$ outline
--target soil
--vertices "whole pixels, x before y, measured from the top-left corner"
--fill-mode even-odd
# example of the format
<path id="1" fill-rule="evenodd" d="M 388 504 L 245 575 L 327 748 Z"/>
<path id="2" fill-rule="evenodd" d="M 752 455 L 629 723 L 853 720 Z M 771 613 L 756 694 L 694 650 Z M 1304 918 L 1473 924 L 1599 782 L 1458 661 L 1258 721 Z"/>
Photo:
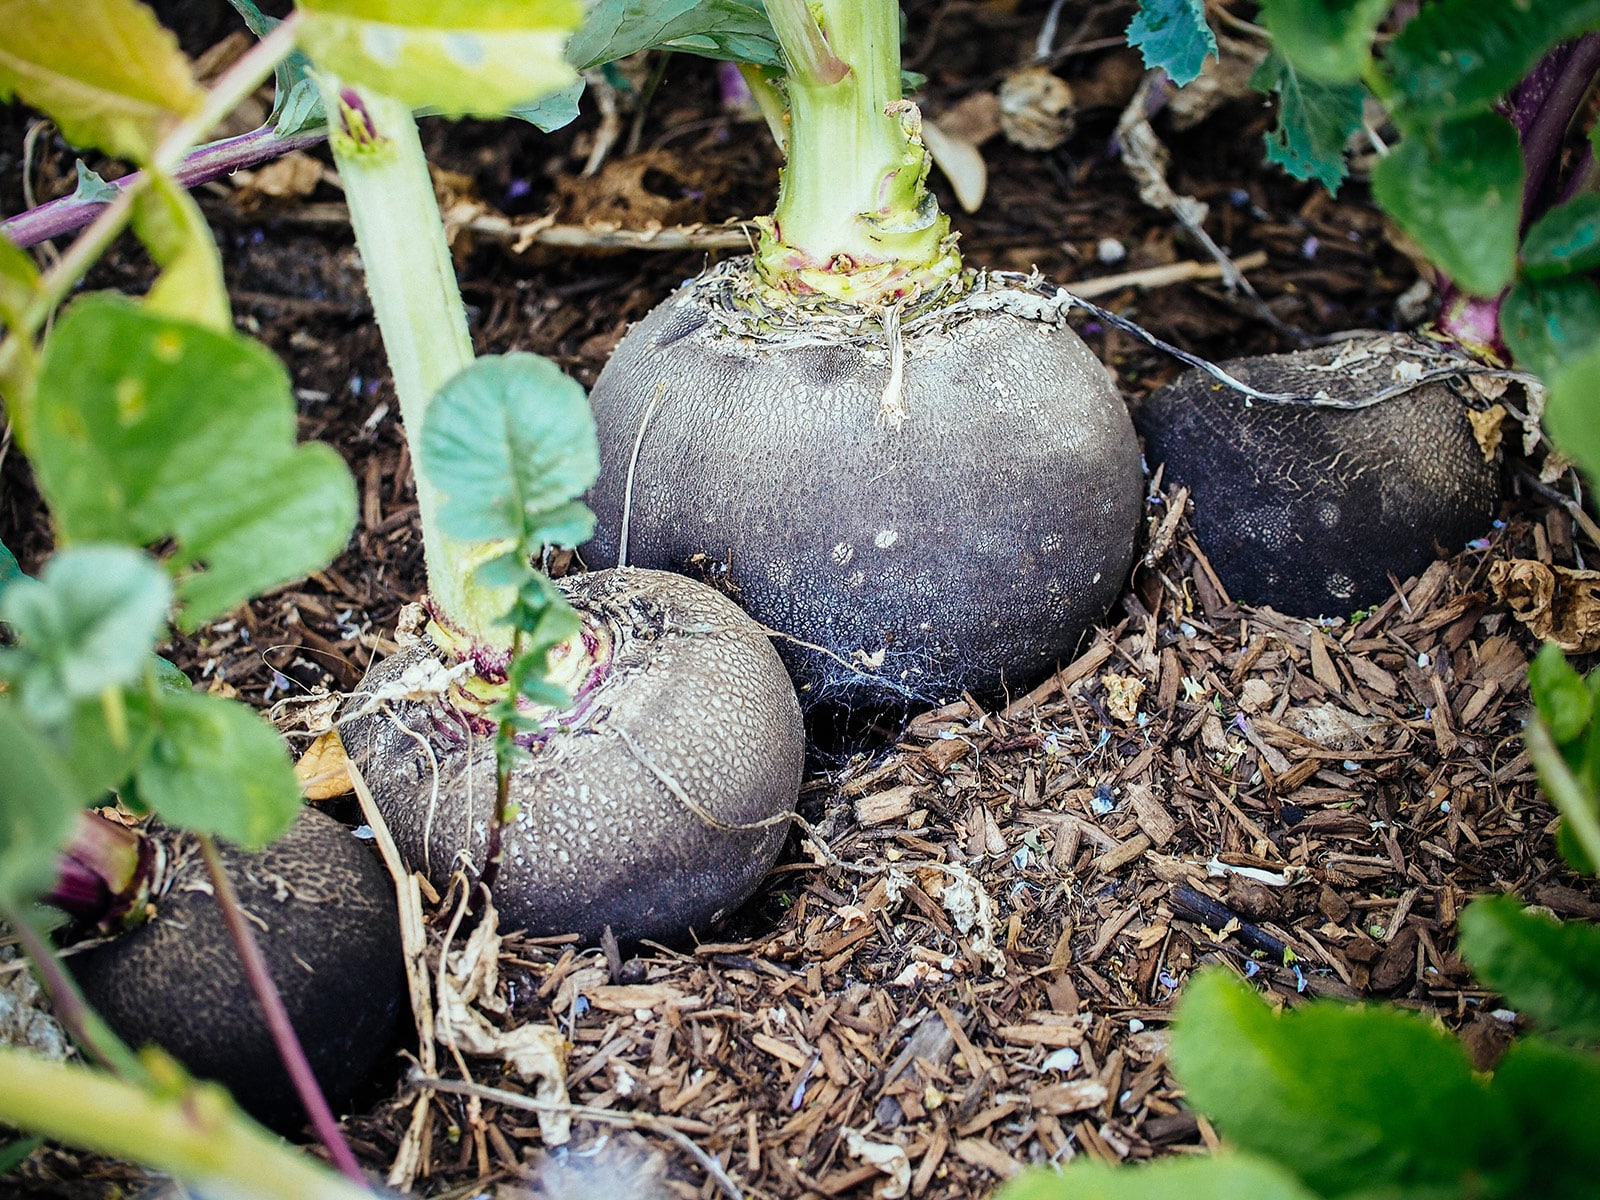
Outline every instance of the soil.
<path id="1" fill-rule="evenodd" d="M 815 756 L 801 806 L 814 825 L 716 942 L 622 954 L 512 936 L 500 948 L 511 1021 L 556 1022 L 569 1039 L 568 1086 L 575 1103 L 637 1118 L 635 1131 L 580 1118 L 572 1150 L 545 1151 L 534 1114 L 505 1099 L 436 1093 L 420 1149 L 419 1195 L 603 1195 L 612 1186 L 685 1197 L 719 1194 L 704 1154 L 748 1197 L 872 1196 L 890 1177 L 855 1152 L 854 1133 L 903 1150 L 915 1197 L 981 1197 L 1024 1165 L 1085 1155 L 1112 1162 L 1215 1145 L 1211 1127 L 1184 1108 L 1166 1061 L 1169 1005 L 1192 969 L 1227 962 L 1288 1005 L 1310 996 L 1381 998 L 1436 1013 L 1487 1066 L 1514 1031 L 1455 956 L 1455 916 L 1474 893 L 1510 890 L 1566 916 L 1600 917 L 1600 892 L 1565 869 L 1520 736 L 1533 637 L 1491 596 L 1489 566 L 1511 556 L 1576 567 L 1600 553 L 1523 467 L 1512 467 L 1502 517 L 1488 539 L 1406 581 L 1364 618 L 1318 625 L 1231 601 L 1179 521 L 1149 544 L 1120 603 L 1069 664 L 1026 695 L 926 712 L 854 749 Z M 300 401 L 301 436 L 329 441 L 347 457 L 361 494 L 360 526 L 334 565 L 166 648 L 199 685 L 266 707 L 288 695 L 347 690 L 391 643 L 397 612 L 424 589 L 411 462 L 332 171 L 308 166 L 300 195 L 270 196 L 261 177 L 209 185 L 198 193 L 222 245 L 238 323 L 285 358 Z M 1418 273 L 1355 178 L 1334 198 L 1263 165 L 1270 109 L 1246 94 L 1182 130 L 1166 112 L 1154 124 L 1173 154 L 1169 182 L 1210 206 L 1205 230 L 1236 259 L 1265 256 L 1247 275 L 1266 310 L 1212 280 L 1113 290 L 1098 301 L 1210 359 L 1291 349 L 1301 336 L 1393 326 Z M 713 66 L 676 56 L 647 105 L 628 111 L 598 174 L 584 175 L 600 126 L 593 109 L 554 136 L 513 124 L 425 121 L 424 138 L 453 212 L 606 231 L 745 219 L 771 208 L 779 160 L 761 123 L 722 110 Z M 933 181 L 972 262 L 1040 273 L 1069 287 L 1119 272 L 1208 257 L 1168 212 L 1145 206 L 1111 136 L 1141 76 L 1137 56 L 1115 46 L 1131 4 L 1066 5 L 1052 70 L 1077 92 L 1076 129 L 1056 150 L 1026 150 L 1000 133 L 984 142 L 990 191 L 977 213 L 962 214 L 942 178 Z M 454 246 L 479 352 L 535 350 L 590 385 L 622 332 L 707 261 L 705 250 L 614 251 L 534 242 L 523 251 L 463 227 Z M 1030 55 L 1049 5 L 1018 0 L 908 3 L 907 65 L 928 75 L 924 109 L 936 119 L 975 107 Z M 21 211 L 24 171 L 37 201 L 72 190 L 75 155 L 51 134 L 23 146 L 31 114 L 0 109 L 0 204 Z M 416 1097 L 399 1060 L 345 1123 L 360 1158 L 381 1178 L 396 1157 Z M 136 1178 L 124 1166 L 45 1148 L 6 1184 L 26 1195 L 112 1195 Z M 30 571 L 48 554 L 51 533 L 23 463 L 8 453 L 0 477 L 0 538 Z M 1092 321 L 1079 327 L 1134 403 L 1181 364 Z M 89 282 L 138 292 L 150 265 L 125 243 Z M 187 50 L 198 55 L 232 28 L 200 5 L 179 5 Z M 491 1060 L 465 1061 L 477 1082 L 518 1091 Z M 429 913 L 436 954 L 453 915 L 443 904 Z M 957 921 L 959 891 L 989 923 Z M 1154 494 L 1152 531 L 1176 499 Z"/>

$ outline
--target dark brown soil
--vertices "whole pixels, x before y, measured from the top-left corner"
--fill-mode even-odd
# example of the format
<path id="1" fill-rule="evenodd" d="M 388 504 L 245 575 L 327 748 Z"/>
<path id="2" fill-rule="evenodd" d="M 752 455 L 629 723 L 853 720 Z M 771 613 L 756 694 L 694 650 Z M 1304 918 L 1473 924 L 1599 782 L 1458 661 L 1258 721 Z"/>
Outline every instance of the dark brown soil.
<path id="1" fill-rule="evenodd" d="M 801 804 L 829 848 L 812 854 L 799 842 L 720 942 L 623 961 L 553 941 L 505 943 L 506 986 L 516 1020 L 559 1022 L 573 1044 L 567 1066 L 575 1103 L 653 1116 L 656 1129 L 614 1141 L 619 1167 L 682 1197 L 715 1194 L 703 1166 L 658 1130 L 685 1134 L 751 1197 L 869 1196 L 885 1176 L 851 1152 L 847 1130 L 904 1148 L 916 1197 L 980 1197 L 1024 1164 L 1081 1155 L 1115 1161 L 1215 1143 L 1210 1127 L 1185 1110 L 1165 1062 L 1168 1006 L 1192 968 L 1230 962 L 1291 1003 L 1303 995 L 1385 998 L 1437 1012 L 1486 1061 L 1508 1032 L 1454 954 L 1456 914 L 1474 893 L 1509 889 L 1567 915 L 1600 915 L 1594 887 L 1564 871 L 1519 735 L 1532 637 L 1491 599 L 1488 566 L 1510 556 L 1572 566 L 1595 557 L 1567 515 L 1514 477 L 1500 527 L 1487 544 L 1429 568 L 1357 624 L 1316 625 L 1230 602 L 1180 525 L 1137 569 L 1121 603 L 1070 666 L 995 712 L 967 703 L 916 717 L 902 735 L 811 773 Z M 347 551 L 330 568 L 168 648 L 198 684 L 260 704 L 319 688 L 348 690 L 390 642 L 398 609 L 424 589 L 411 474 L 389 378 L 334 184 L 279 200 L 236 182 L 203 188 L 200 199 L 222 243 L 239 322 L 286 358 L 300 398 L 302 436 L 328 440 L 348 458 L 361 494 L 361 521 Z M 593 111 L 555 136 L 505 124 L 426 122 L 425 137 L 448 199 L 483 212 L 635 227 L 748 218 L 771 207 L 779 161 L 763 126 L 722 114 L 712 66 L 679 56 L 596 177 L 581 177 L 597 131 Z M 1168 214 L 1144 206 L 1110 139 L 1140 75 L 1136 55 L 1104 45 L 1125 27 L 1131 4 L 1067 5 L 1054 70 L 1079 91 L 1077 131 L 1054 152 L 1025 151 L 998 135 L 984 144 L 991 189 L 979 213 L 963 215 L 936 176 L 971 261 L 1074 281 L 1205 256 Z M 1248 277 L 1278 322 L 1309 335 L 1395 326 L 1395 298 L 1417 278 L 1356 179 L 1335 199 L 1262 165 L 1269 109 L 1245 96 L 1184 132 L 1156 119 L 1173 155 L 1170 183 L 1211 206 L 1206 230 L 1235 257 L 1266 255 Z M 590 253 L 536 244 L 524 254 L 464 232 L 455 245 L 479 350 L 549 354 L 587 386 L 624 330 L 706 261 L 703 251 Z M 424 1147 L 418 1193 L 456 1196 L 503 1184 L 507 1195 L 569 1195 L 581 1159 L 543 1151 L 532 1112 L 440 1093 Z M 909 4 L 908 65 L 929 75 L 925 109 L 937 119 L 1030 56 L 1046 3 L 932 0 Z M 1293 349 L 1293 338 L 1214 281 L 1102 295 L 1100 302 L 1211 359 Z M 0 204 L 20 211 L 24 166 L 39 200 L 71 190 L 74 155 L 50 135 L 22 162 L 28 113 L 0 109 Z M 416 1095 L 396 1069 L 346 1125 L 365 1163 L 387 1172 Z M 0 473 L 0 538 L 33 570 L 50 549 L 49 525 L 16 454 Z M 1091 323 L 1080 327 L 1134 402 L 1180 367 L 1126 335 Z M 109 1195 L 121 1168 L 44 1150 L 18 1176 L 33 1194 Z M 137 290 L 150 274 L 138 253 L 122 250 L 90 282 Z M 984 897 L 993 929 L 957 927 L 955 891 L 972 884 Z M 1250 951 L 1285 946 L 1299 961 L 1291 970 Z M 577 1145 L 618 1133 L 580 1119 Z M 494 1063 L 475 1062 L 479 1081 L 507 1087 Z M 1103 265 L 1097 247 L 1110 237 L 1127 259 Z"/>

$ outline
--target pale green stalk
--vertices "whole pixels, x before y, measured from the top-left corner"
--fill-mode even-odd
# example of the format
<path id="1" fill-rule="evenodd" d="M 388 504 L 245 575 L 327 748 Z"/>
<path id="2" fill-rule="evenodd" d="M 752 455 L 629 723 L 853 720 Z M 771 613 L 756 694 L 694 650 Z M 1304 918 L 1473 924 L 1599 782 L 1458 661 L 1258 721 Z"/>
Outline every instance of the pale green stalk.
<path id="1" fill-rule="evenodd" d="M 137 1161 L 178 1178 L 212 1200 L 372 1200 L 373 1193 L 342 1178 L 288 1146 L 243 1115 L 225 1091 L 213 1085 L 187 1083 L 163 1096 L 83 1066 L 51 1062 L 14 1048 L 0 1047 L 0 1123 L 109 1156 Z"/>
<path id="2" fill-rule="evenodd" d="M 774 216 L 764 230 L 757 256 L 758 270 L 770 288 L 794 298 L 821 296 L 863 304 L 891 303 L 938 285 L 961 269 L 947 220 L 924 185 L 931 160 L 920 138 L 920 114 L 902 99 L 898 4 L 888 0 L 771 0 L 767 6 L 789 64 L 787 83 L 790 117 L 787 163 Z"/>
<path id="3" fill-rule="evenodd" d="M 320 79 L 325 109 L 330 115 L 330 142 L 341 177 L 369 291 L 390 365 L 414 468 L 429 587 L 437 615 L 476 648 L 510 649 L 510 627 L 499 623 L 512 606 L 513 590 L 485 588 L 475 582 L 475 566 L 504 552 L 505 543 L 464 543 L 445 538 L 438 524 L 442 495 L 418 470 L 418 445 L 426 409 L 440 388 L 473 361 L 473 347 L 433 185 L 412 112 L 405 103 L 367 90 L 345 87 L 326 77 Z"/>

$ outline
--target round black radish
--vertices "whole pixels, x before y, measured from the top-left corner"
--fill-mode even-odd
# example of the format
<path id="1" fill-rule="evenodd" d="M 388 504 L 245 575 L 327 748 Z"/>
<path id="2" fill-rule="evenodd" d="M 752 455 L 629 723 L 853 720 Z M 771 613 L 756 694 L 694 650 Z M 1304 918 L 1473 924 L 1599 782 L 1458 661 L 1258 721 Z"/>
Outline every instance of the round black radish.
<path id="1" fill-rule="evenodd" d="M 387 1048 L 407 991 L 392 881 L 372 852 L 335 819 L 306 808 L 286 834 L 260 852 L 250 853 L 222 844 L 220 854 L 314 1073 L 331 1103 L 338 1105 L 369 1075 Z M 302 1109 L 237 957 L 196 841 L 159 827 L 151 832 L 168 842 L 169 878 L 152 920 L 104 944 L 64 959 L 89 1001 L 123 1040 L 134 1046 L 156 1043 L 196 1075 L 224 1083 L 245 1110 L 275 1129 L 288 1133 L 306 1122 Z"/>
<path id="2" fill-rule="evenodd" d="M 590 499 L 600 524 L 585 557 L 708 575 L 763 625 L 789 636 L 778 643 L 807 707 L 946 700 L 966 689 L 988 695 L 1029 685 L 1071 654 L 1082 633 L 1118 594 L 1129 566 L 1143 495 L 1138 449 L 1128 414 L 1105 368 L 1038 291 L 989 274 L 955 300 L 932 299 L 895 322 L 748 310 L 738 293 L 749 264 L 734 261 L 694 281 L 663 302 L 624 338 L 591 392 L 603 467 Z"/>
<path id="3" fill-rule="evenodd" d="M 1194 535 L 1233 598 L 1301 616 L 1345 616 L 1391 595 L 1390 575 L 1403 582 L 1440 554 L 1456 551 L 1490 527 L 1499 499 L 1498 469 L 1486 459 L 1450 379 L 1434 380 L 1364 407 L 1338 407 L 1325 404 L 1253 401 L 1196 368 L 1148 397 L 1137 416 L 1151 470 L 1165 464 L 1165 481 L 1192 489 Z M 1353 405 L 1440 365 L 1440 351 L 1406 335 L 1380 335 L 1290 354 L 1237 359 L 1220 365 L 1236 378 L 1261 392 L 1324 394 L 1336 404 Z"/>
<path id="4" fill-rule="evenodd" d="M 573 706 L 550 716 L 510 776 L 515 815 L 502 829 L 503 856 L 492 891 L 504 926 L 541 935 L 575 932 L 592 943 L 608 925 L 619 939 L 680 940 L 690 929 L 704 934 L 748 896 L 771 866 L 786 839 L 803 765 L 803 733 L 794 689 L 766 635 L 724 596 L 693 580 L 660 572 L 624 568 L 562 579 L 559 585 L 584 622 L 582 639 L 592 663 L 573 687 Z M 491 732 L 446 704 L 426 701 L 414 685 L 439 652 L 424 640 L 377 664 L 350 699 L 339 732 L 410 866 L 423 870 L 441 891 L 463 860 L 474 879 L 484 868 L 497 781 Z"/>

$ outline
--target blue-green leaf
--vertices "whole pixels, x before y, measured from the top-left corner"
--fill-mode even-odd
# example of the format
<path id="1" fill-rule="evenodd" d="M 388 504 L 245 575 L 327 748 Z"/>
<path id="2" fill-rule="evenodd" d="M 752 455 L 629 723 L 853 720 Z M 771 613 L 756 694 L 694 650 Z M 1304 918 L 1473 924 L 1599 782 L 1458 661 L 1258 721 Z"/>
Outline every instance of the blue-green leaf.
<path id="1" fill-rule="evenodd" d="M 202 693 L 169 692 L 130 698 L 130 708 L 147 724 L 153 738 L 148 752 L 134 768 L 131 798 L 159 814 L 164 820 L 193 831 L 213 834 L 245 848 L 259 848 L 280 835 L 292 823 L 302 804 L 288 752 L 278 734 L 253 710 L 238 702 Z"/>
<path id="2" fill-rule="evenodd" d="M 1439 0 L 1423 6 L 1392 41 L 1385 56 L 1398 90 L 1398 117 L 1409 123 L 1453 118 L 1473 109 L 1488 109 L 1528 72 L 1540 57 L 1557 43 L 1590 29 L 1600 28 L 1600 0 L 1518 0 L 1514 3 L 1479 0 Z"/>
<path id="3" fill-rule="evenodd" d="M 998 1192 L 993 1200 L 1178 1200 L 1310 1200 L 1316 1195 L 1304 1188 L 1291 1174 L 1264 1157 L 1242 1154 L 1222 1154 L 1204 1157 L 1169 1158 L 1136 1167 L 1113 1167 L 1080 1157 L 1061 1170 L 1035 1169 L 1020 1175 Z"/>
<path id="4" fill-rule="evenodd" d="M 1261 0 L 1261 21 L 1272 34 L 1275 45 L 1304 77 L 1335 83 L 1353 83 L 1361 78 L 1370 60 L 1372 42 L 1377 26 L 1389 12 L 1392 0 Z"/>
<path id="5" fill-rule="evenodd" d="M 445 535 L 466 542 L 509 540 L 534 548 L 568 537 L 582 525 L 571 502 L 588 488 L 598 474 L 599 458 L 593 423 L 583 389 L 547 360 L 529 353 L 481 358 L 449 381 L 432 401 L 423 422 L 419 460 L 425 478 L 446 497 L 440 516 Z"/>
<path id="6" fill-rule="evenodd" d="M 0 674 L 10 681 L 24 710 L 42 723 L 64 722 L 77 702 L 141 678 L 157 638 L 164 632 L 172 593 L 167 577 L 148 556 L 132 548 L 110 545 L 77 545 L 62 550 L 47 563 L 37 580 L 24 579 L 7 588 L 0 598 L 0 616 L 15 632 L 19 644 L 0 652 Z"/>
<path id="7" fill-rule="evenodd" d="M 89 295 L 66 311 L 46 345 L 28 451 L 59 531 L 65 539 L 145 545 L 172 538 L 177 546 L 166 562 L 177 575 L 180 625 L 190 629 L 271 586 L 301 577 L 323 566 L 342 548 L 355 519 L 355 487 L 341 459 L 326 445 L 295 445 L 295 405 L 284 366 L 263 346 L 235 333 L 218 331 L 150 313 L 118 297 Z"/>
<path id="8" fill-rule="evenodd" d="M 1600 1043 L 1600 927 L 1581 921 L 1558 922 L 1526 910 L 1514 896 L 1478 898 L 1460 914 L 1461 952 L 1477 976 L 1504 995 L 1511 1005 L 1533 1019 L 1545 1033 L 1576 1043 Z"/>
<path id="9" fill-rule="evenodd" d="M 1414 1196 L 1508 1195 L 1522 1168 L 1505 1105 L 1478 1082 L 1461 1044 L 1419 1014 L 1396 1009 L 1316 1002 L 1277 1016 L 1246 986 L 1221 970 L 1196 974 L 1185 990 L 1174 1026 L 1172 1052 L 1175 1069 L 1191 1103 L 1242 1149 L 1281 1162 L 1319 1195 L 1388 1194 Z"/>
<path id="10" fill-rule="evenodd" d="M 530 104 L 520 105 L 508 110 L 508 115 L 529 122 L 542 131 L 550 132 L 564 127 L 576 119 L 579 113 L 579 101 L 586 85 L 585 79 L 580 75 L 573 83 Z"/>
<path id="11" fill-rule="evenodd" d="M 1523 159 L 1516 133 L 1508 121 L 1494 114 L 1479 114 L 1406 136 L 1399 146 L 1376 164 L 1371 181 L 1377 201 L 1422 248 L 1430 259 L 1471 294 L 1494 296 L 1513 278 L 1524 173 Z"/>
<path id="12" fill-rule="evenodd" d="M 1126 36 L 1129 45 L 1140 50 L 1146 68 L 1162 68 L 1180 87 L 1198 77 L 1207 56 L 1216 57 L 1218 53 L 1216 39 L 1206 20 L 1204 0 L 1139 0 L 1138 11 L 1128 26 Z"/>
<path id="13" fill-rule="evenodd" d="M 1315 179 L 1334 195 L 1348 173 L 1344 151 L 1351 136 L 1361 128 L 1365 88 L 1359 84 L 1328 84 L 1301 77 L 1285 57 L 1274 48 L 1253 75 L 1250 84 L 1258 90 L 1278 93 L 1279 101 L 1277 126 L 1265 136 L 1268 161 L 1280 166 L 1295 179 Z"/>
<path id="14" fill-rule="evenodd" d="M 648 49 L 684 50 L 704 56 L 770 67 L 784 66 L 782 53 L 762 5 L 748 0 L 593 0 L 585 13 L 583 24 L 567 46 L 567 60 L 581 69 L 600 65 Z"/>
<path id="15" fill-rule="evenodd" d="M 1566 365 L 1576 361 L 1600 342 L 1600 289 L 1587 278 L 1570 277 L 1538 282 L 1527 279 L 1517 281 L 1500 307 L 1500 331 L 1518 366 L 1550 381 Z"/>
<path id="16" fill-rule="evenodd" d="M 91 169 L 80 159 L 76 163 L 77 182 L 72 197 L 74 201 L 81 203 L 109 203 L 118 197 L 120 190 L 105 180 L 97 173 Z"/>
<path id="17" fill-rule="evenodd" d="M 1591 271 L 1600 266 L 1600 195 L 1585 192 L 1547 212 L 1531 226 L 1524 237 L 1521 252 L 1524 272 L 1530 279 L 1542 280 Z"/>
<path id="18" fill-rule="evenodd" d="M 19 579 L 25 577 L 15 557 L 2 541 L 0 543 L 0 596 L 2 596 L 9 585 Z"/>

